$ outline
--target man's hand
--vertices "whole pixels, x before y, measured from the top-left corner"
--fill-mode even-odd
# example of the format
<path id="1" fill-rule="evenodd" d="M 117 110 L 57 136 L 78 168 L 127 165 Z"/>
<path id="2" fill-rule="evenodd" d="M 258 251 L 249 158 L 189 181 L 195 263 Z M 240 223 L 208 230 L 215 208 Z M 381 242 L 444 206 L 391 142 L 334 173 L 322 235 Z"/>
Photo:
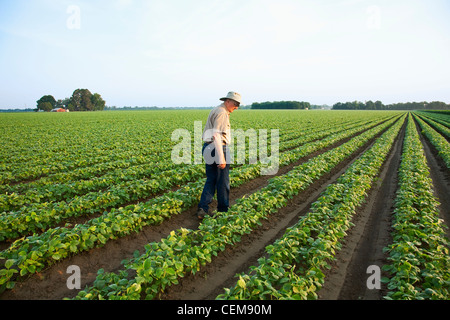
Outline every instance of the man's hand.
<path id="1" fill-rule="evenodd" d="M 224 169 L 226 167 L 226 163 L 221 163 L 223 164 L 218 164 L 218 168 L 220 169 Z"/>

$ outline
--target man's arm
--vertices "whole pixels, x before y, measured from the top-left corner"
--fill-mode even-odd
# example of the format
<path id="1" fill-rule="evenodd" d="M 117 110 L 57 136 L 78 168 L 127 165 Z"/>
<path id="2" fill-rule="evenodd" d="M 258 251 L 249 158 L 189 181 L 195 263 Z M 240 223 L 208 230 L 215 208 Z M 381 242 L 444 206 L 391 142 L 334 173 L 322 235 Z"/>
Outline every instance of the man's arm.
<path id="1" fill-rule="evenodd" d="M 216 131 L 213 136 L 214 143 L 216 152 L 216 158 L 218 158 L 218 165 L 219 169 L 224 169 L 226 165 L 226 162 L 225 157 L 223 151 L 223 146 L 222 135 L 218 132 Z"/>

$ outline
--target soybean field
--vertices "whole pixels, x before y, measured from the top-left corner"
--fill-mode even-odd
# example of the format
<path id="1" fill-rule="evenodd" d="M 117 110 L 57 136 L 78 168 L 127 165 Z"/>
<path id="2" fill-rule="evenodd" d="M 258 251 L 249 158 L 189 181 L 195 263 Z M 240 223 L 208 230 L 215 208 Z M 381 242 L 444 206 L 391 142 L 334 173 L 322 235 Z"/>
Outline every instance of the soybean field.
<path id="1" fill-rule="evenodd" d="M 230 171 L 231 189 L 229 210 L 225 213 L 215 212 L 216 201 L 212 203 L 212 216 L 199 220 L 195 214 L 206 177 L 201 155 L 201 134 L 210 110 L 154 110 L 66 113 L 0 113 L 0 132 L 2 143 L 0 151 L 0 299 L 33 300 L 61 299 L 88 300 L 130 299 L 179 300 L 264 300 L 268 299 L 385 300 L 450 300 L 450 145 L 450 112 L 404 111 L 238 110 L 229 116 L 233 132 L 244 133 L 241 140 L 234 138 L 232 148 L 234 159 Z M 264 169 L 276 163 L 276 171 L 264 175 Z"/>

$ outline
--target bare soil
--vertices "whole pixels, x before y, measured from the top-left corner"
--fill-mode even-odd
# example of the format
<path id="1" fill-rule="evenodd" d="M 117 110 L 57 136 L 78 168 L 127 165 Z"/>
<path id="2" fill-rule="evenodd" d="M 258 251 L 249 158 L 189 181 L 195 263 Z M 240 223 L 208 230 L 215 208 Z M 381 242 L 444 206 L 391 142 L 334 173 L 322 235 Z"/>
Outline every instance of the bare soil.
<path id="1" fill-rule="evenodd" d="M 380 172 L 378 179 L 368 194 L 368 199 L 359 209 L 352 221 L 355 225 L 348 233 L 343 247 L 336 256 L 336 261 L 332 262 L 332 267 L 325 280 L 325 286 L 318 292 L 320 299 L 327 300 L 381 300 L 385 289 L 382 285 L 380 290 L 375 289 L 369 290 L 366 284 L 368 276 L 367 271 L 368 266 L 374 265 L 380 268 L 387 262 L 383 249 L 391 243 L 391 217 L 398 180 L 398 169 L 400 161 L 405 130 L 405 125 L 396 140 L 393 147 Z"/>

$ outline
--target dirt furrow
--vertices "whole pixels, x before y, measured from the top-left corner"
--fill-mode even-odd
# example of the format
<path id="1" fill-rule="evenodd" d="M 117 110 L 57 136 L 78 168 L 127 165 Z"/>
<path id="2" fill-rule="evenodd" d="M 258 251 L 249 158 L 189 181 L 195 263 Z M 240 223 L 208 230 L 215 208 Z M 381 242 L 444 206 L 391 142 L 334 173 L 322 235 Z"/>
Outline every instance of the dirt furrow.
<path id="1" fill-rule="evenodd" d="M 387 261 L 382 249 L 390 244 L 392 240 L 390 235 L 392 222 L 392 213 L 398 181 L 398 170 L 400 163 L 405 129 L 404 125 L 391 150 L 380 172 L 378 179 L 370 191 L 367 200 L 359 209 L 353 219 L 354 226 L 349 231 L 342 248 L 336 255 L 336 260 L 331 263 L 332 269 L 327 272 L 324 286 L 318 293 L 320 299 L 325 300 L 381 300 L 386 290 L 381 282 L 381 289 L 368 289 L 367 280 L 370 275 L 366 272 L 369 266 L 376 266 L 381 269 Z"/>

